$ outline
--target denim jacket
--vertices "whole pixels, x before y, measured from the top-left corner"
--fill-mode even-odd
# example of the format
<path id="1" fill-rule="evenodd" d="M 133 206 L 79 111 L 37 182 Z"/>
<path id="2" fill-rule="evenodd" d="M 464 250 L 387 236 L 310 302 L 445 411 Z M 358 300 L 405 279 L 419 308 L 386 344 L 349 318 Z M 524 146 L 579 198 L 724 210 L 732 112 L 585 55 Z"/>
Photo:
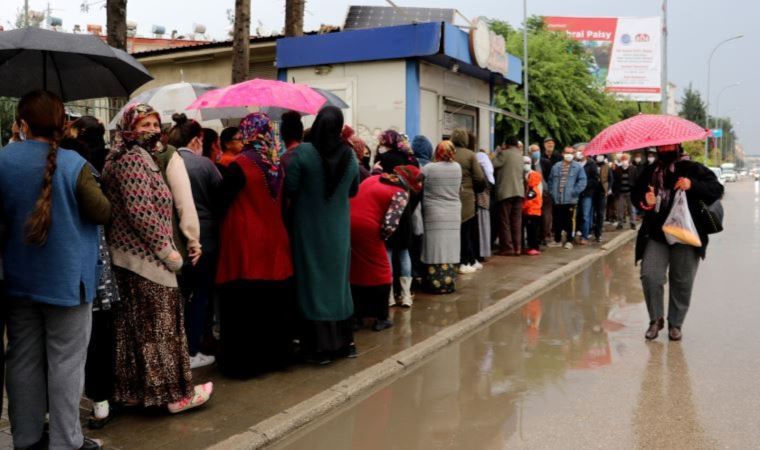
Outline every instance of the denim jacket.
<path id="1" fill-rule="evenodd" d="M 574 205 L 578 203 L 578 198 L 585 188 L 587 183 L 587 178 L 582 166 L 578 162 L 571 161 L 563 194 L 560 199 L 560 179 L 562 175 L 562 168 L 563 162 L 561 161 L 554 164 L 551 171 L 551 175 L 549 181 L 549 187 L 552 198 L 555 204 L 569 204 Z"/>

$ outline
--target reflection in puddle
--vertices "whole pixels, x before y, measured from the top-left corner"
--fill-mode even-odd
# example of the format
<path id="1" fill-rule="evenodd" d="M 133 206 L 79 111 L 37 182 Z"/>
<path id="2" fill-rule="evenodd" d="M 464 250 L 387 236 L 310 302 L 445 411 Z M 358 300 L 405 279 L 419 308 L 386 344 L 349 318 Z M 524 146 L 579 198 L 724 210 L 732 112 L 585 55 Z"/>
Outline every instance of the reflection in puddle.
<path id="1" fill-rule="evenodd" d="M 530 438 L 523 433 L 535 414 L 534 427 L 540 425 L 541 407 L 563 399 L 561 392 L 591 377 L 598 377 L 599 370 L 614 370 L 616 363 L 630 357 L 646 365 L 642 337 L 647 321 L 637 270 L 632 266 L 633 246 L 629 245 L 605 258 L 551 291 L 529 302 L 491 326 L 443 350 L 426 363 L 363 400 L 300 433 L 280 446 L 289 449 L 502 448 L 507 443 L 518 443 Z M 440 319 L 456 312 L 456 305 L 441 304 Z M 634 387 L 638 387 L 639 379 L 633 376 Z"/>

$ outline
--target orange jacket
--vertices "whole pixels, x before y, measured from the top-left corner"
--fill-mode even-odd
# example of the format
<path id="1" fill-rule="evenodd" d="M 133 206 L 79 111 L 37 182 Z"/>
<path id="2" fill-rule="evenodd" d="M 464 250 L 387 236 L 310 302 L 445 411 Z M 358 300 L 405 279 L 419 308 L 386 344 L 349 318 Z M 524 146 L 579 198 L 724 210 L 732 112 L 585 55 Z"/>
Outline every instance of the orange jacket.
<path id="1" fill-rule="evenodd" d="M 534 170 L 531 170 L 526 177 L 526 197 L 523 204 L 523 214 L 530 216 L 541 216 L 542 206 L 542 177 L 540 173 Z M 537 195 L 530 200 L 527 196 L 530 190 L 535 191 Z"/>

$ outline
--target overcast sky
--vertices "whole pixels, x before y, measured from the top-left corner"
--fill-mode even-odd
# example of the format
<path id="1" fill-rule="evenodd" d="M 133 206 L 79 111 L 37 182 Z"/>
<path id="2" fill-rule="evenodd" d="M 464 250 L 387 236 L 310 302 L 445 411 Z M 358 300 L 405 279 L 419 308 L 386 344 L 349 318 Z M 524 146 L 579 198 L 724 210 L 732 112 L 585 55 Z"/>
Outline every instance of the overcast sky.
<path id="1" fill-rule="evenodd" d="M 678 86 L 679 98 L 683 89 L 691 83 L 705 95 L 708 56 L 715 45 L 723 39 L 742 33 L 744 38 L 721 47 L 713 59 L 712 88 L 713 115 L 717 113 L 717 94 L 723 87 L 741 81 L 741 86 L 726 90 L 720 101 L 720 114 L 731 116 L 737 125 L 738 133 L 748 153 L 760 154 L 760 126 L 756 123 L 755 106 L 760 104 L 760 68 L 755 56 L 760 44 L 760 33 L 756 32 L 757 21 L 760 16 L 760 0 L 669 0 L 669 79 Z M 206 24 L 210 38 L 226 40 L 229 27 L 226 10 L 234 7 L 234 0 L 128 0 L 128 19 L 138 22 L 138 34 L 149 35 L 153 24 L 164 25 L 168 34 L 175 28 L 180 34 L 191 32 L 195 23 Z M 662 0 L 528 0 L 528 13 L 543 15 L 596 16 L 655 16 L 660 14 Z M 394 0 L 399 6 L 455 7 L 467 17 L 484 16 L 519 24 L 522 20 L 522 0 Z M 349 4 L 386 5 L 385 0 L 307 0 L 306 29 L 316 29 L 322 24 L 342 25 Z M 83 0 L 92 5 L 88 14 L 81 13 L 82 0 L 49 0 L 53 15 L 62 18 L 64 29 L 71 30 L 74 24 L 105 23 L 104 1 Z M 284 0 L 252 0 L 252 30 L 261 22 L 267 30 L 281 31 L 284 21 Z M 0 23 L 8 29 L 24 0 L 1 0 Z M 42 0 L 28 0 L 32 9 L 43 10 L 49 2 Z"/>

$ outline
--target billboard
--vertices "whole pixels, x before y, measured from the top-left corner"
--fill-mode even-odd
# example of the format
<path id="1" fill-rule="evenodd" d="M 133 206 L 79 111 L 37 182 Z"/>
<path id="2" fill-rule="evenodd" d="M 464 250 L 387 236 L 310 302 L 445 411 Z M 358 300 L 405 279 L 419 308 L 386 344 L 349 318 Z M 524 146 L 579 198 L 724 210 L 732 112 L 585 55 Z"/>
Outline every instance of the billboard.
<path id="1" fill-rule="evenodd" d="M 617 98 L 636 101 L 657 102 L 661 101 L 662 39 L 662 23 L 660 17 L 587 18 L 569 17 L 544 17 L 548 30 L 566 32 L 571 38 L 580 42 L 587 48 L 592 58 L 591 72 L 605 86 L 605 91 L 614 94 Z"/>

